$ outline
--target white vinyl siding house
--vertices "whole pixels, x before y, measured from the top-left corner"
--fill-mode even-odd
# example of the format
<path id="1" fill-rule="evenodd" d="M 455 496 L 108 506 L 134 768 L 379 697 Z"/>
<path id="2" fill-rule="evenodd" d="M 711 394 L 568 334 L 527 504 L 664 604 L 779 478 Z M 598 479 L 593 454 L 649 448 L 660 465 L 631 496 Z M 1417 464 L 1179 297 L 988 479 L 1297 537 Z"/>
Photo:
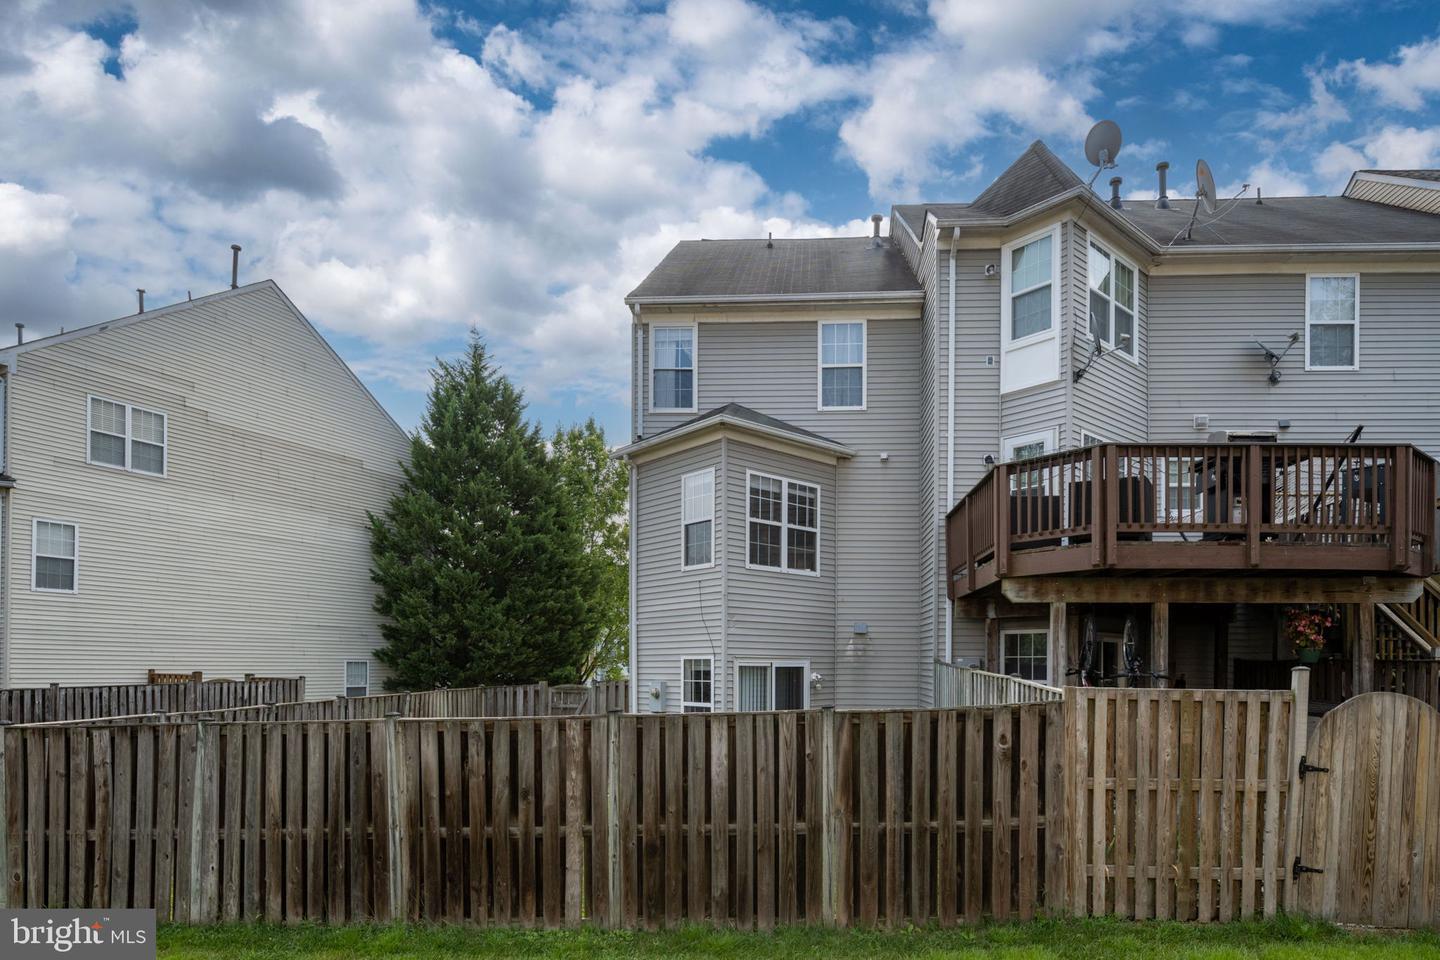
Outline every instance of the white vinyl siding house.
<path id="1" fill-rule="evenodd" d="M 142 682 L 148 669 L 221 677 L 305 675 L 308 695 L 332 696 L 358 686 L 375 691 L 383 673 L 372 652 L 383 644 L 373 604 L 367 511 L 381 512 L 398 486 L 409 440 L 274 284 L 267 281 L 5 350 L 7 472 L 16 482 L 5 494 L 2 667 L 6 686 Z"/>

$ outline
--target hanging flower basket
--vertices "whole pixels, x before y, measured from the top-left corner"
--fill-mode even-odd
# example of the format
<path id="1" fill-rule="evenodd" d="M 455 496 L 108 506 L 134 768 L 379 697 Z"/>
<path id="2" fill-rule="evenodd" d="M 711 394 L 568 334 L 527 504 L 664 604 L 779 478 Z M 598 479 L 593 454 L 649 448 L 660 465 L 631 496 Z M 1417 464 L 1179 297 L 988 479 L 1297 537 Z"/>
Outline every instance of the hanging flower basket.
<path id="1" fill-rule="evenodd" d="M 1328 640 L 1328 632 L 1338 624 L 1339 618 L 1335 606 L 1323 605 L 1293 606 L 1284 609 L 1284 629 L 1286 638 L 1291 645 L 1300 661 L 1304 663 L 1314 663 L 1320 660 Z"/>

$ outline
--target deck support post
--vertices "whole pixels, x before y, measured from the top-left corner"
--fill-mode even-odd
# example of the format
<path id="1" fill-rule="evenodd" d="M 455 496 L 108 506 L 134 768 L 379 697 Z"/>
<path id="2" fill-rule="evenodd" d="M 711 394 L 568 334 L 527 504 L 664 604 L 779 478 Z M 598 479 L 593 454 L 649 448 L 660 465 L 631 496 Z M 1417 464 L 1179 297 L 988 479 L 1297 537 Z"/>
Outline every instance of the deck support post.
<path id="1" fill-rule="evenodd" d="M 985 620 L 986 646 L 986 671 L 1001 672 L 1000 627 L 998 618 L 990 617 Z"/>
<path id="2" fill-rule="evenodd" d="M 1151 604 L 1151 669 L 1153 673 L 1167 675 L 1167 678 L 1158 679 L 1155 684 L 1162 689 L 1170 685 L 1168 678 L 1170 659 L 1170 601 L 1156 601 Z"/>
<path id="3" fill-rule="evenodd" d="M 1049 627 L 1047 649 L 1047 672 L 1048 682 L 1053 686 L 1063 686 L 1066 667 L 1066 647 L 1068 640 L 1067 617 L 1067 604 L 1063 601 L 1054 601 L 1049 604 Z"/>
<path id="4" fill-rule="evenodd" d="M 1064 638 L 1065 652 L 1061 674 L 1057 681 L 1056 686 L 1081 685 L 1081 680 L 1078 675 L 1080 665 L 1082 633 L 1082 616 L 1070 616 L 1070 605 L 1067 605 L 1067 619 Z M 1076 677 L 1072 685 L 1069 679 L 1072 675 Z M 1074 675 L 1069 671 L 1077 671 Z"/>
<path id="5" fill-rule="evenodd" d="M 1374 688 L 1376 613 L 1374 602 L 1363 602 L 1356 605 L 1356 614 L 1354 618 L 1356 626 L 1351 642 L 1352 664 L 1352 682 L 1354 695 L 1372 692 Z"/>

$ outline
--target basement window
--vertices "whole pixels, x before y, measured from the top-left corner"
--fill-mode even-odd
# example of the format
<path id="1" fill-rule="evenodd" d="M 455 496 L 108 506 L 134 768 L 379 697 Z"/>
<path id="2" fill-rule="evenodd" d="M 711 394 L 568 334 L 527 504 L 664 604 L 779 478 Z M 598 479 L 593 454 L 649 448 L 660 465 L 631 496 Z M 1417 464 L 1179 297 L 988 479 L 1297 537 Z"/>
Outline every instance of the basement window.
<path id="1" fill-rule="evenodd" d="M 368 695 L 368 660 L 347 660 L 345 664 L 345 694 L 346 698 L 355 697 L 363 697 Z"/>
<path id="2" fill-rule="evenodd" d="M 1003 631 L 1002 636 L 1002 672 L 1006 675 L 1043 683 L 1048 683 L 1048 631 Z"/>

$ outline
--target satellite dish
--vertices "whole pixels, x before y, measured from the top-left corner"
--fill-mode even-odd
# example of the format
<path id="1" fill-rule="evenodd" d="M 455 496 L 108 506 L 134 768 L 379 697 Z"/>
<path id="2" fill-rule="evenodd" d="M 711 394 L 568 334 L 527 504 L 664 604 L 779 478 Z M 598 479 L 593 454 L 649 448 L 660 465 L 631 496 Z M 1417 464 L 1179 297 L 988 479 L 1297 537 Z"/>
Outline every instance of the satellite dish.
<path id="1" fill-rule="evenodd" d="M 1196 165 L 1197 200 L 1199 205 L 1203 207 L 1207 214 L 1214 214 L 1216 207 L 1215 202 L 1216 188 L 1213 176 L 1207 162 L 1199 158 Z"/>
<path id="2" fill-rule="evenodd" d="M 1094 166 L 1104 169 L 1114 167 L 1123 142 L 1121 128 L 1113 121 L 1108 119 L 1097 122 L 1091 129 L 1087 135 L 1084 148 L 1087 160 Z"/>

